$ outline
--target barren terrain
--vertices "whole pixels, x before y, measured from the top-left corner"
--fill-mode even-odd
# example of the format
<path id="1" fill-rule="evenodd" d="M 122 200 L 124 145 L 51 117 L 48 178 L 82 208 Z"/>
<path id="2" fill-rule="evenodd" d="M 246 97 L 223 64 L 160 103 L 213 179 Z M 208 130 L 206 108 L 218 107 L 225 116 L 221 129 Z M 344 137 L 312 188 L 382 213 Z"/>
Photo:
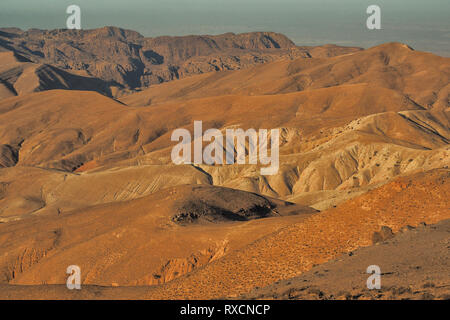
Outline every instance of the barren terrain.
<path id="1" fill-rule="evenodd" d="M 269 32 L 207 36 L 146 38 L 133 31 L 109 27 L 86 31 L 0 29 L 0 299 L 128 299 L 307 298 L 448 299 L 448 234 L 450 166 L 450 59 L 415 50 L 402 43 L 388 43 L 367 49 L 330 46 L 300 47 L 283 35 Z M 261 176 L 260 165 L 174 165 L 171 160 L 173 130 L 184 127 L 192 133 L 194 120 L 203 120 L 203 129 L 280 129 L 280 167 L 276 175 Z M 372 256 L 386 273 L 386 287 L 380 292 L 364 292 L 366 266 Z M 81 266 L 83 290 L 72 292 L 65 288 L 68 265 Z M 383 243 L 385 230 L 391 230 L 396 237 Z"/>

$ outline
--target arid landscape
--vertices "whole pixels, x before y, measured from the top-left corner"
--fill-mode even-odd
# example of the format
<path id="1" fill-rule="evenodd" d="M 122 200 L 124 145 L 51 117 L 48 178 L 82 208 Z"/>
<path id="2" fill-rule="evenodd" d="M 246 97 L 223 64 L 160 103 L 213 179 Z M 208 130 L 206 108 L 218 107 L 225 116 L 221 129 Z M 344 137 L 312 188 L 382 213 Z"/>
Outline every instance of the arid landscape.
<path id="1" fill-rule="evenodd" d="M 112 27 L 87 30 L 52 30 L 0 28 L 0 299 L 450 299 L 450 58 L 415 50 L 406 44 L 391 42 L 366 49 L 325 44 L 321 46 L 299 46 L 283 34 L 270 32 L 149 38 L 130 30 Z M 223 132 L 231 128 L 280 129 L 279 170 L 275 175 L 261 175 L 261 164 L 173 164 L 171 132 L 182 127 L 192 133 L 194 121 L 203 121 L 203 130 L 216 128 Z M 81 290 L 68 290 L 66 268 L 72 264 L 81 267 Z M 382 289 L 368 290 L 366 267 L 380 265 Z"/>

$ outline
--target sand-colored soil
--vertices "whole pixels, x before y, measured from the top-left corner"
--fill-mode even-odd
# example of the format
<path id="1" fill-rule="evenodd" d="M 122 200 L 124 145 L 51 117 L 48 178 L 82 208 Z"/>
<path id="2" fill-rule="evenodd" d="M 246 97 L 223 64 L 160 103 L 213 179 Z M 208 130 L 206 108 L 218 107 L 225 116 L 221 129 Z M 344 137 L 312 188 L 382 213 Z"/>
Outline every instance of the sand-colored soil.
<path id="1" fill-rule="evenodd" d="M 334 260 L 315 267 L 298 277 L 278 282 L 265 288 L 258 289 L 239 298 L 246 299 L 389 299 L 450 299 L 450 282 L 448 276 L 448 267 L 450 263 L 450 220 L 445 220 L 433 225 L 420 225 L 416 228 L 409 226 L 402 229 L 392 238 L 372 246 L 357 250 L 343 255 Z M 370 275 L 366 270 L 371 265 L 379 265 L 381 272 L 381 288 L 371 290 L 367 289 L 367 280 Z"/>
<path id="2" fill-rule="evenodd" d="M 433 261 L 433 256 L 445 249 L 442 227 L 399 233 L 406 225 L 435 224 L 450 218 L 449 196 L 450 188 L 450 59 L 414 50 L 402 43 L 386 43 L 366 50 L 333 46 L 299 47 L 283 35 L 272 33 L 253 33 L 234 35 L 145 38 L 135 32 L 112 27 L 85 31 L 1 29 L 0 38 L 0 298 L 83 299 L 125 298 L 148 299 L 208 299 L 250 297 L 285 298 L 322 297 L 391 298 L 445 298 L 448 275 L 437 275 L 449 262 L 445 257 Z M 174 165 L 171 159 L 173 129 L 185 128 L 192 132 L 194 120 L 202 120 L 203 129 L 280 129 L 280 169 L 272 176 L 261 175 L 261 165 Z M 362 275 L 352 273 L 366 263 L 369 255 L 377 256 L 390 272 L 404 272 L 413 283 L 387 276 L 387 288 L 379 296 L 368 295 L 356 286 Z M 324 262 L 333 270 L 343 267 L 340 274 L 349 284 L 326 287 L 315 273 Z M 82 291 L 70 292 L 65 288 L 67 266 L 78 265 L 82 271 Z M 390 229 L 397 237 L 386 244 L 372 246 L 373 241 L 390 234 Z M 299 280 L 287 280 L 300 276 L 309 281 L 308 289 L 297 294 Z M 396 264 L 400 260 L 423 267 L 421 272 Z M 424 253 L 414 258 L 406 248 L 411 243 Z M 332 262 L 351 252 L 357 252 L 354 256 Z M 346 294 L 340 294 L 336 287 L 342 287 Z M 434 243 L 433 250 L 425 252 Z"/>

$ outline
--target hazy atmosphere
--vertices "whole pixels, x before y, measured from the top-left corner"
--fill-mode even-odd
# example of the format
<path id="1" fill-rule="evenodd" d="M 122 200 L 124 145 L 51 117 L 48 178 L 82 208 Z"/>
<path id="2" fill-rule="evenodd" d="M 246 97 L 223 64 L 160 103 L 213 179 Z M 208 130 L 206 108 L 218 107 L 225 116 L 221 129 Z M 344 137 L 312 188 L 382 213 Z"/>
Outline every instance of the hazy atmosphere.
<path id="1" fill-rule="evenodd" d="M 426 2 L 417 0 L 368 1 L 364 0 L 281 0 L 277 1 L 259 0 L 166 0 L 162 1 L 148 0 L 135 0 L 123 1 L 115 0 L 79 1 L 53 0 L 1 0 L 0 5 L 0 27 L 18 27 L 24 29 L 35 28 L 46 29 L 65 28 L 67 16 L 65 12 L 68 5 L 75 4 L 80 6 L 82 11 L 82 29 L 88 29 L 111 25 L 135 30 L 147 36 L 201 34 L 218 34 L 229 32 L 271 31 L 284 33 L 299 45 L 315 45 L 327 43 L 367 47 L 390 41 L 404 42 L 418 50 L 430 51 L 445 56 L 450 56 L 450 23 L 448 17 L 450 10 L 450 2 L 446 0 L 431 0 Z M 371 4 L 379 5 L 381 9 L 381 30 L 370 31 L 364 26 L 367 18 L 366 9 Z"/>

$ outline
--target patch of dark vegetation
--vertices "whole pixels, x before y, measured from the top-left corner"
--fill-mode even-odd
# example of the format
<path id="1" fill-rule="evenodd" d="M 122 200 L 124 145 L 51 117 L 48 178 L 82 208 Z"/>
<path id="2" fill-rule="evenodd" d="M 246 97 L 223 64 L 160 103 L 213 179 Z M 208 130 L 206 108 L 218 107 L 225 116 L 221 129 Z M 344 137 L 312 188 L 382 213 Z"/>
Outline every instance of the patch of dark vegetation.
<path id="1" fill-rule="evenodd" d="M 245 221 L 278 215 L 276 202 L 271 201 L 265 197 L 257 194 L 236 190 L 225 188 L 213 188 L 205 186 L 193 186 L 189 191 L 189 196 L 175 203 L 174 208 L 175 213 L 172 217 L 172 221 L 178 224 L 185 224 L 203 222 L 214 222 L 212 223 L 235 221 Z"/>
<path id="2" fill-rule="evenodd" d="M 176 214 L 172 217 L 172 221 L 179 224 L 186 224 L 203 221 L 208 222 L 242 221 L 249 221 L 247 220 L 262 218 L 270 216 L 272 212 L 273 206 L 269 203 L 262 205 L 255 204 L 249 207 L 241 208 L 235 212 L 224 208 L 209 204 L 207 202 L 199 200 L 200 201 L 189 201 L 181 206 Z"/>

